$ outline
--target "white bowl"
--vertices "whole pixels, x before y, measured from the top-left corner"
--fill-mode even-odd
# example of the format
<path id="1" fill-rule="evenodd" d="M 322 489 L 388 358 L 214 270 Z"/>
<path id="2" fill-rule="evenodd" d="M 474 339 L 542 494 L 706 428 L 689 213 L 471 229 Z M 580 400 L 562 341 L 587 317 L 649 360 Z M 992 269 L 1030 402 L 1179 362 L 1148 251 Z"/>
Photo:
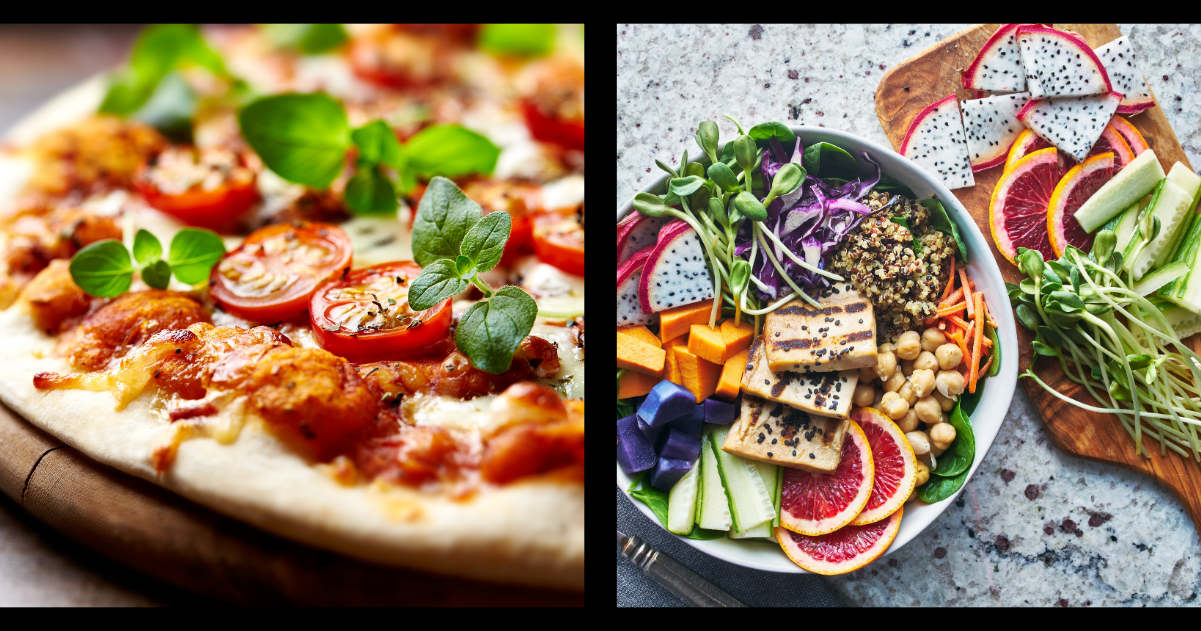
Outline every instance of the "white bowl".
<path id="1" fill-rule="evenodd" d="M 969 480 L 983 460 L 1001 425 L 1014 392 L 1017 376 L 1017 351 L 1015 322 L 999 268 L 992 256 L 986 239 L 968 213 L 950 191 L 921 168 L 889 149 L 851 134 L 825 128 L 790 126 L 806 146 L 824 141 L 845 149 L 858 159 L 863 167 L 870 167 L 859 158 L 859 152 L 865 152 L 880 165 L 883 174 L 895 178 L 907 186 L 921 199 L 933 194 L 943 203 L 951 220 L 957 224 L 968 250 L 969 274 L 991 308 L 990 312 L 997 323 L 1002 355 L 1000 372 L 987 380 L 982 397 L 971 419 L 976 441 L 976 456 L 969 473 Z M 705 553 L 737 565 L 775 572 L 808 573 L 788 559 L 776 543 L 737 541 L 724 538 L 703 541 L 679 537 L 684 541 Z M 966 486 L 966 482 L 957 493 L 941 502 L 930 505 L 916 499 L 906 504 L 899 531 L 888 553 L 899 549 L 918 535 L 941 514 Z M 667 176 L 665 175 L 639 191 L 663 194 Z M 655 524 L 662 526 L 649 508 L 643 502 L 632 499 L 633 503 Z M 617 483 L 627 493 L 631 479 L 617 466 Z M 616 212 L 618 221 L 633 211 L 631 198 Z M 690 147 L 690 153 L 699 157 L 700 148 Z"/>

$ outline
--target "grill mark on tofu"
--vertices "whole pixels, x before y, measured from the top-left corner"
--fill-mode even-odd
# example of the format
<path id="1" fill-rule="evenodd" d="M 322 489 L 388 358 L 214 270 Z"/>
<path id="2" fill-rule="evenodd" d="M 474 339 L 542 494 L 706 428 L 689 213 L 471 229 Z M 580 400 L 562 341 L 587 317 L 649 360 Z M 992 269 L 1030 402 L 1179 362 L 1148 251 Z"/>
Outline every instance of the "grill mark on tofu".
<path id="1" fill-rule="evenodd" d="M 799 349 L 806 350 L 813 347 L 813 339 L 809 338 L 801 338 L 803 339 L 781 340 L 772 339 L 771 343 L 773 348 L 786 351 Z"/>
<path id="2" fill-rule="evenodd" d="M 868 305 L 864 300 L 860 302 L 852 303 L 847 305 L 845 309 L 847 314 L 854 314 L 862 312 L 866 310 Z"/>
<path id="3" fill-rule="evenodd" d="M 870 330 L 863 330 L 865 331 L 860 331 L 850 334 L 846 337 L 847 341 L 854 342 L 860 341 L 864 341 L 872 338 L 873 336 Z"/>
<path id="4" fill-rule="evenodd" d="M 810 309 L 803 306 L 786 306 L 776 310 L 775 313 L 783 315 L 799 315 L 811 317 L 820 316 L 828 316 L 843 312 L 843 307 L 835 305 L 818 309 Z"/>

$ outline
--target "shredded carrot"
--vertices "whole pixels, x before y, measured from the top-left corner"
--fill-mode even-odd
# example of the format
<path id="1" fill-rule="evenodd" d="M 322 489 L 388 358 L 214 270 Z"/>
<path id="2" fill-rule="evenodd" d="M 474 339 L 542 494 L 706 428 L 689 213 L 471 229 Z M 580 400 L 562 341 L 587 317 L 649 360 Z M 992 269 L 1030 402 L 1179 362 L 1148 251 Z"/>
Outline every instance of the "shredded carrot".
<path id="1" fill-rule="evenodd" d="M 964 336 L 958 332 L 956 332 L 949 335 L 950 338 L 954 340 L 961 350 L 965 361 L 970 355 L 969 350 L 964 340 Z"/>
<path id="2" fill-rule="evenodd" d="M 939 303 L 938 308 L 941 308 L 959 303 L 963 300 L 963 293 L 961 288 L 957 289 Z"/>
<path id="3" fill-rule="evenodd" d="M 983 346 L 987 349 L 991 349 L 993 344 L 991 339 L 988 335 L 984 335 L 982 341 Z"/>
<path id="4" fill-rule="evenodd" d="M 991 364 L 993 358 L 991 354 L 990 354 L 987 361 L 984 365 L 979 371 L 979 375 L 986 375 Z"/>
<path id="5" fill-rule="evenodd" d="M 974 311 L 970 293 L 971 289 L 970 282 L 965 269 L 961 268 L 959 271 L 961 278 L 963 292 L 965 300 L 967 303 L 967 315 L 969 318 L 974 317 Z"/>
<path id="6" fill-rule="evenodd" d="M 939 303 L 945 303 L 947 300 L 953 287 L 955 279 L 955 258 L 951 256 L 950 272 L 947 284 L 944 291 Z"/>
<path id="7" fill-rule="evenodd" d="M 944 307 L 940 307 L 936 312 L 937 317 L 942 317 L 963 311 L 966 307 L 966 302 Z"/>
<path id="8" fill-rule="evenodd" d="M 986 302 L 982 301 L 982 305 L 984 309 L 985 318 L 989 325 L 996 329 L 997 325 L 991 317 L 991 312 L 988 307 Z"/>
<path id="9" fill-rule="evenodd" d="M 963 329 L 966 330 L 970 328 L 970 324 L 958 316 L 952 315 L 946 318 L 951 322 Z"/>
<path id="10" fill-rule="evenodd" d="M 979 373 L 979 368 L 981 357 L 981 352 L 983 333 L 983 317 L 975 321 L 978 326 L 978 330 L 974 341 L 972 359 L 970 365 L 970 371 L 969 392 L 974 393 Z M 980 292 L 974 292 L 973 296 L 976 311 L 983 316 L 983 294 Z"/>

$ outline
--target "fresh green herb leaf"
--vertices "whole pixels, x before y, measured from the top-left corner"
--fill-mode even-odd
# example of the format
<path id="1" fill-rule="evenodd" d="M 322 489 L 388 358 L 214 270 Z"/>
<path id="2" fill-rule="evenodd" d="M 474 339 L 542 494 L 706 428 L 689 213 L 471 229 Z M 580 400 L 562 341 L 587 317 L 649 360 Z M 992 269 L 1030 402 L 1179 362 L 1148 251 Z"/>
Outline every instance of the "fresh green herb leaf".
<path id="1" fill-rule="evenodd" d="M 376 120 L 353 131 L 351 135 L 354 143 L 359 149 L 359 159 L 375 164 L 381 163 L 400 169 L 403 165 L 402 148 L 392 128 L 382 120 Z"/>
<path id="2" fill-rule="evenodd" d="M 484 216 L 481 221 L 472 226 L 464 236 L 461 246 L 461 253 L 473 261 L 480 274 L 493 269 L 500 260 L 511 231 L 511 218 L 507 212 L 497 211 Z"/>
<path id="3" fill-rule="evenodd" d="M 667 525 L 669 494 L 649 486 L 645 477 L 643 477 L 641 488 L 637 490 L 632 491 L 630 495 L 646 504 L 656 516 L 664 527 Z"/>
<path id="4" fill-rule="evenodd" d="M 269 39 L 277 46 L 288 48 L 293 48 L 304 54 L 319 54 L 329 52 L 338 48 L 349 39 L 348 34 L 341 24 L 268 24 L 263 27 Z"/>
<path id="5" fill-rule="evenodd" d="M 369 164 L 360 164 L 347 185 L 344 197 L 347 206 L 359 216 L 394 216 L 400 206 L 395 188 L 390 180 L 382 174 L 378 166 Z"/>
<path id="6" fill-rule="evenodd" d="M 404 146 L 404 154 L 407 159 L 406 170 L 423 179 L 438 176 L 452 177 L 476 173 L 489 174 L 493 171 L 500 149 L 484 136 L 458 125 L 442 124 L 428 127 L 415 135 Z"/>
<path id="7" fill-rule="evenodd" d="M 455 260 L 455 266 L 456 272 L 461 278 L 470 279 L 475 278 L 477 271 L 474 261 L 470 257 L 463 255 L 458 255 Z"/>
<path id="8" fill-rule="evenodd" d="M 424 268 L 439 258 L 454 258 L 460 254 L 460 246 L 467 231 L 482 219 L 482 210 L 480 205 L 466 197 L 454 183 L 444 177 L 436 177 L 431 180 L 420 202 L 412 236 L 412 248 L 415 261 Z"/>
<path id="9" fill-rule="evenodd" d="M 154 127 L 169 138 L 178 142 L 190 142 L 192 138 L 192 120 L 195 116 L 199 98 L 194 90 L 185 82 L 178 72 L 173 71 L 168 73 L 158 84 L 145 102 L 132 116 Z"/>
<path id="10" fill-rule="evenodd" d="M 962 408 L 962 402 L 957 402 L 949 418 L 949 422 L 956 431 L 955 440 L 948 450 L 937 461 L 938 466 L 932 473 L 939 476 L 948 477 L 955 477 L 967 471 L 971 466 L 975 457 L 975 448 L 974 433 L 967 415 Z"/>
<path id="11" fill-rule="evenodd" d="M 531 330 L 537 314 L 537 304 L 530 296 L 517 287 L 506 286 L 497 290 L 492 298 L 485 302 L 478 302 L 470 307 L 461 319 L 455 334 L 456 346 L 466 354 L 476 368 L 494 374 L 501 374 L 508 369 L 518 346 Z"/>
<path id="12" fill-rule="evenodd" d="M 537 56 L 549 55 L 554 47 L 556 28 L 554 24 L 485 24 L 481 29 L 479 39 L 479 47 L 492 55 Z"/>
<path id="13" fill-rule="evenodd" d="M 141 270 L 141 276 L 143 281 L 152 288 L 161 290 L 167 288 L 169 284 L 171 275 L 171 267 L 165 261 L 157 260 L 152 263 Z"/>
<path id="14" fill-rule="evenodd" d="M 960 489 L 966 480 L 969 471 L 965 471 L 953 477 L 932 476 L 927 483 L 918 488 L 918 496 L 923 502 L 934 503 L 947 499 Z"/>
<path id="15" fill-rule="evenodd" d="M 135 236 L 133 244 L 133 252 L 134 258 L 139 265 L 146 266 L 150 265 L 155 261 L 161 258 L 162 254 L 161 244 L 153 234 L 143 229 L 139 229 Z"/>
<path id="16" fill-rule="evenodd" d="M 74 282 L 88 294 L 99 297 L 115 297 L 127 291 L 131 285 L 133 268 L 129 252 L 121 242 L 112 239 L 95 242 L 82 249 L 72 258 L 69 268 Z"/>
<path id="17" fill-rule="evenodd" d="M 443 300 L 458 294 L 467 289 L 469 281 L 461 278 L 456 268 L 455 261 L 448 259 L 438 259 L 425 267 L 409 288 L 408 299 L 410 308 L 420 311 L 431 308 Z"/>
<path id="18" fill-rule="evenodd" d="M 219 77 L 230 78 L 221 57 L 207 45 L 196 26 L 189 24 L 162 24 L 150 26 L 143 30 L 133 48 L 128 66 L 110 80 L 110 86 L 99 108 L 99 112 L 126 116 L 138 110 L 151 96 L 162 79 L 172 70 L 196 66 L 204 67 Z"/>
<path id="19" fill-rule="evenodd" d="M 351 139 L 351 135 L 345 112 L 339 103 L 324 93 L 306 94 L 283 94 L 264 97 L 247 106 L 238 117 L 243 136 L 270 169 L 286 180 L 319 188 L 327 187 L 342 170 Z"/>
<path id="20" fill-rule="evenodd" d="M 194 228 L 185 228 L 175 235 L 171 243 L 168 262 L 176 278 L 185 284 L 194 285 L 208 279 L 213 266 L 222 258 L 226 250 L 223 242 L 217 234 L 209 230 Z"/>

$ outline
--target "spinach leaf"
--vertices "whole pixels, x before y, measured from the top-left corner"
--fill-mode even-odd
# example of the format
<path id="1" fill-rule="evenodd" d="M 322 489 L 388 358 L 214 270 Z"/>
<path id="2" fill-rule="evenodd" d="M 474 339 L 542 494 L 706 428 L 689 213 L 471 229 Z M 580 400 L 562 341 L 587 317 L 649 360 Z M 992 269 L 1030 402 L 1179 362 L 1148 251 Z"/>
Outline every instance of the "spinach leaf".
<path id="1" fill-rule="evenodd" d="M 351 133 L 345 112 L 339 103 L 325 93 L 283 94 L 264 97 L 247 106 L 238 117 L 243 136 L 270 169 L 287 180 L 319 188 L 328 187 L 342 170 L 346 153 L 351 143 Z"/>
<path id="2" fill-rule="evenodd" d="M 494 55 L 535 56 L 549 55 L 554 47 L 556 28 L 554 24 L 485 24 L 480 31 L 479 42 L 480 48 Z"/>
<path id="3" fill-rule="evenodd" d="M 968 262 L 966 247 L 961 238 L 957 225 L 950 220 L 942 204 L 937 199 L 931 198 L 920 201 L 921 205 L 928 209 L 928 219 L 932 227 L 939 231 L 952 236 L 956 244 L 959 256 L 964 262 Z"/>
<path id="4" fill-rule="evenodd" d="M 529 334 L 537 315 L 537 303 L 527 294 L 517 287 L 506 286 L 497 290 L 489 300 L 478 302 L 470 307 L 461 319 L 455 334 L 456 346 L 470 357 L 473 365 L 481 370 L 494 374 L 504 373 L 509 367 L 519 344 Z"/>
<path id="5" fill-rule="evenodd" d="M 758 124 L 752 127 L 748 132 L 749 136 L 757 141 L 762 141 L 761 146 L 766 146 L 771 137 L 776 137 L 786 150 L 792 149 L 795 144 L 796 136 L 786 125 L 780 122 L 773 121 Z"/>
<path id="6" fill-rule="evenodd" d="M 460 253 L 460 246 L 467 231 L 482 219 L 482 210 L 479 204 L 470 199 L 451 181 L 442 177 L 435 177 L 430 182 L 420 202 L 412 236 L 412 248 L 415 261 L 424 268 L 439 258 L 456 258 Z"/>
<path id="7" fill-rule="evenodd" d="M 644 476 L 640 489 L 630 491 L 630 495 L 646 504 L 656 516 L 664 527 L 667 527 L 669 498 L 668 493 L 649 486 Z"/>
<path id="8" fill-rule="evenodd" d="M 821 177 L 839 177 L 847 180 L 854 178 L 858 170 L 858 164 L 854 158 L 843 149 L 829 143 L 819 142 L 804 148 L 802 162 L 807 172 Z"/>
<path id="9" fill-rule="evenodd" d="M 984 385 L 985 379 L 978 379 L 977 384 L 976 392 L 972 393 L 966 391 L 960 395 L 959 402 L 965 415 L 970 416 L 975 410 L 984 392 Z"/>
<path id="10" fill-rule="evenodd" d="M 911 230 L 907 222 L 907 218 L 894 216 L 890 218 L 890 221 Z M 923 251 L 920 242 L 915 236 L 912 241 L 912 248 L 915 254 L 919 254 Z"/>
<path id="11" fill-rule="evenodd" d="M 131 285 L 133 268 L 129 252 L 120 241 L 110 239 L 92 243 L 82 249 L 72 258 L 69 268 L 72 277 L 78 286 L 90 295 L 100 297 L 115 297 L 127 291 Z"/>
<path id="12" fill-rule="evenodd" d="M 900 194 L 912 199 L 917 199 L 917 196 L 906 186 L 899 181 L 886 175 L 882 175 L 878 183 L 872 189 L 882 192 L 887 192 Z"/>
<path id="13" fill-rule="evenodd" d="M 948 477 L 954 477 L 967 471 L 973 463 L 975 455 L 975 449 L 974 434 L 969 420 L 962 408 L 962 402 L 957 402 L 948 422 L 956 429 L 956 436 L 952 445 L 938 460 L 938 466 L 932 473 L 939 476 Z"/>
<path id="14" fill-rule="evenodd" d="M 186 284 L 194 285 L 208 279 L 213 267 L 226 252 L 224 243 L 217 234 L 209 230 L 194 228 L 184 228 L 172 240 L 167 262 L 177 279 Z"/>
<path id="15" fill-rule="evenodd" d="M 699 540 L 709 540 L 723 537 L 727 535 L 727 531 L 702 529 L 698 525 L 694 524 L 693 530 L 687 535 L 687 538 Z"/>
<path id="16" fill-rule="evenodd" d="M 918 488 L 918 497 L 922 500 L 928 503 L 935 503 L 947 499 L 962 487 L 968 475 L 968 471 L 965 471 L 958 475 L 953 477 L 933 477 L 925 484 Z"/>

